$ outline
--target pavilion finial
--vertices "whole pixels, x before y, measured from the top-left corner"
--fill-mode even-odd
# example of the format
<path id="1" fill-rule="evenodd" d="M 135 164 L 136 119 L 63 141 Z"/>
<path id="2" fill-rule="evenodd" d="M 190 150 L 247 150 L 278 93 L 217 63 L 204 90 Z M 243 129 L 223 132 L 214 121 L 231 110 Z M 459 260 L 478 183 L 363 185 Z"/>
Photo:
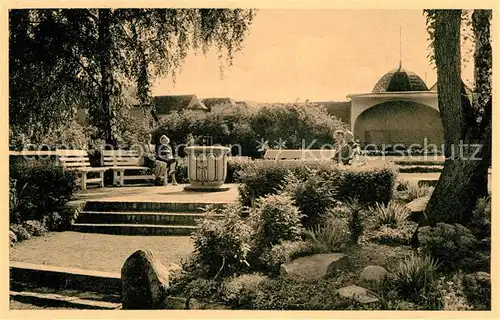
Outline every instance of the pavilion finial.
<path id="1" fill-rule="evenodd" d="M 399 65 L 399 69 L 403 68 L 402 67 L 402 27 L 400 24 L 400 54 Z"/>

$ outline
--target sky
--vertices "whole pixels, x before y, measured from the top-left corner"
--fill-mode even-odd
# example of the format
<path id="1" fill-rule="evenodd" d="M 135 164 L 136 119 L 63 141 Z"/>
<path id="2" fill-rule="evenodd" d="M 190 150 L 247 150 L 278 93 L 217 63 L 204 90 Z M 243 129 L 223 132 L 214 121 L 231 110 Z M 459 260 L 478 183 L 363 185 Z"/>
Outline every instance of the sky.
<path id="1" fill-rule="evenodd" d="M 170 77 L 157 80 L 152 90 L 154 95 L 196 94 L 199 98 L 220 97 L 230 97 L 234 99 L 261 102 L 326 101 L 345 101 L 348 94 L 371 92 L 376 82 L 387 72 L 398 67 L 401 56 L 403 68 L 417 73 L 430 88 L 436 81 L 436 72 L 427 57 L 429 53 L 425 17 L 420 10 L 367 10 L 311 9 L 260 9 L 254 19 L 242 51 L 235 54 L 232 67 L 226 68 L 222 80 L 216 51 L 211 51 L 206 55 L 190 53 L 175 80 Z M 472 66 L 464 66 L 463 77 L 466 81 L 472 77 Z"/>

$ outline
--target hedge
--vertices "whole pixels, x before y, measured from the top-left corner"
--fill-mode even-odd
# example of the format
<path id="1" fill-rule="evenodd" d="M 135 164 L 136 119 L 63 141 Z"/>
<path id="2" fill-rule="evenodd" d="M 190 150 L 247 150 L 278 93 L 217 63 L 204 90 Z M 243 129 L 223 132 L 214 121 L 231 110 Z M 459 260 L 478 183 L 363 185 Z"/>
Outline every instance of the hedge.
<path id="1" fill-rule="evenodd" d="M 320 175 L 333 177 L 339 181 L 335 192 L 337 200 L 345 201 L 351 198 L 357 198 L 360 203 L 367 205 L 371 205 L 375 203 L 387 203 L 390 201 L 396 178 L 397 171 L 393 165 L 384 163 L 376 162 L 364 165 L 342 167 L 330 161 L 304 161 L 300 160 L 282 161 L 275 161 L 257 160 L 247 164 L 245 171 L 241 178 L 241 184 L 239 188 L 240 198 L 244 205 L 252 205 L 253 200 L 266 195 L 275 193 L 276 194 L 289 170 L 299 179 L 306 179 L 311 169 L 315 170 Z"/>
<path id="2" fill-rule="evenodd" d="M 11 183 L 10 190 L 11 199 L 9 207 L 11 222 L 20 222 L 28 220 L 42 220 L 46 215 L 62 211 L 66 203 L 72 199 L 77 187 L 75 175 L 65 170 L 50 160 L 28 160 L 11 157 L 9 165 L 9 171 Z"/>

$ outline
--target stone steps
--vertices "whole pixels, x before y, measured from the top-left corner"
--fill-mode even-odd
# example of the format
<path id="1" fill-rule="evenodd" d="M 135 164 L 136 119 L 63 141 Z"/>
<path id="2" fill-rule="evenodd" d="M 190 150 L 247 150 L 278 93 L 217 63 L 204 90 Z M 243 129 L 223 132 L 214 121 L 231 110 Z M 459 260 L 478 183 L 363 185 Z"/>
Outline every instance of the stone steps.
<path id="1" fill-rule="evenodd" d="M 167 212 L 171 213 L 176 212 L 194 212 L 200 213 L 204 212 L 203 208 L 207 207 L 208 204 L 216 208 L 221 208 L 228 203 L 209 203 L 187 202 L 142 202 L 120 201 L 87 201 L 85 208 L 85 211 L 105 212 L 115 211 L 120 212 Z"/>
<path id="2" fill-rule="evenodd" d="M 76 220 L 72 225 L 72 230 L 79 232 L 112 234 L 123 235 L 164 235 L 186 236 L 191 234 L 196 228 L 200 220 L 206 217 L 206 213 L 204 209 L 209 205 L 220 210 L 226 203 L 177 202 L 142 202 L 120 201 L 88 201 Z M 221 217 L 218 213 L 213 215 L 217 217 Z"/>
<path id="3" fill-rule="evenodd" d="M 157 236 L 161 235 L 163 236 L 167 235 L 184 236 L 190 235 L 196 228 L 196 226 L 184 225 L 169 225 L 147 224 L 122 224 L 112 223 L 114 224 L 106 223 L 81 223 L 77 222 L 72 225 L 73 231 L 81 232 L 110 234 L 123 235 L 153 235 Z"/>
<path id="4" fill-rule="evenodd" d="M 78 224 L 133 224 L 156 225 L 166 225 L 189 226 L 196 226 L 199 220 L 207 216 L 203 213 L 181 212 L 170 213 L 162 212 L 124 212 L 112 211 L 108 212 L 94 211 L 83 211 L 78 218 Z M 213 215 L 219 217 L 221 215 Z"/>
<path id="5" fill-rule="evenodd" d="M 120 275 L 112 273 L 95 271 L 25 263 L 10 261 L 10 299 L 21 302 L 46 307 L 60 307 L 74 309 L 97 309 L 108 310 L 119 309 L 121 306 L 121 284 Z"/>
<path id="6" fill-rule="evenodd" d="M 117 295 L 121 294 L 121 278 L 120 274 L 105 272 L 68 268 L 11 261 L 10 264 L 10 284 L 13 286 L 22 284 L 28 286 L 45 287 L 57 289 L 61 289 L 85 291 L 95 292 L 108 295 Z"/>

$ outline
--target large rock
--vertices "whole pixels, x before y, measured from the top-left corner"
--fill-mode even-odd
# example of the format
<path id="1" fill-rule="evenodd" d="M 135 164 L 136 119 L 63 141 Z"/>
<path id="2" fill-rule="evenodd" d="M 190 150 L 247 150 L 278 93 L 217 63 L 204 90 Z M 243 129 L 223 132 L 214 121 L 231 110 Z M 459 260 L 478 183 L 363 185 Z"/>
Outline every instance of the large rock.
<path id="1" fill-rule="evenodd" d="M 423 213 L 430 199 L 430 196 L 423 196 L 425 197 L 418 198 L 412 201 L 405 206 L 410 210 L 410 219 L 413 221 L 418 222 L 422 219 L 423 215 Z"/>
<path id="2" fill-rule="evenodd" d="M 280 274 L 283 276 L 288 276 L 306 278 L 312 279 L 317 278 L 324 278 L 335 275 L 337 271 L 347 267 L 348 258 L 346 255 L 338 253 L 331 253 L 329 254 L 318 254 L 310 256 L 298 258 L 288 263 L 282 264 L 280 268 Z"/>
<path id="3" fill-rule="evenodd" d="M 338 292 L 340 296 L 358 301 L 360 303 L 371 303 L 379 301 L 378 297 L 377 296 L 366 289 L 355 285 L 351 285 L 349 286 L 338 289 L 337 293 Z"/>
<path id="4" fill-rule="evenodd" d="M 388 271 L 384 268 L 383 267 L 374 265 L 375 266 L 368 266 L 361 272 L 359 280 L 359 283 L 367 286 L 371 288 L 375 288 L 381 283 L 385 281 L 388 275 Z"/>
<path id="5" fill-rule="evenodd" d="M 148 250 L 138 250 L 129 257 L 125 262 L 121 270 L 122 290 L 122 303 L 123 309 L 158 309 L 165 308 L 165 300 L 167 296 L 167 291 L 169 287 L 169 280 L 171 272 L 179 267 L 172 263 L 168 268 L 163 265 L 157 260 L 152 252 Z"/>

